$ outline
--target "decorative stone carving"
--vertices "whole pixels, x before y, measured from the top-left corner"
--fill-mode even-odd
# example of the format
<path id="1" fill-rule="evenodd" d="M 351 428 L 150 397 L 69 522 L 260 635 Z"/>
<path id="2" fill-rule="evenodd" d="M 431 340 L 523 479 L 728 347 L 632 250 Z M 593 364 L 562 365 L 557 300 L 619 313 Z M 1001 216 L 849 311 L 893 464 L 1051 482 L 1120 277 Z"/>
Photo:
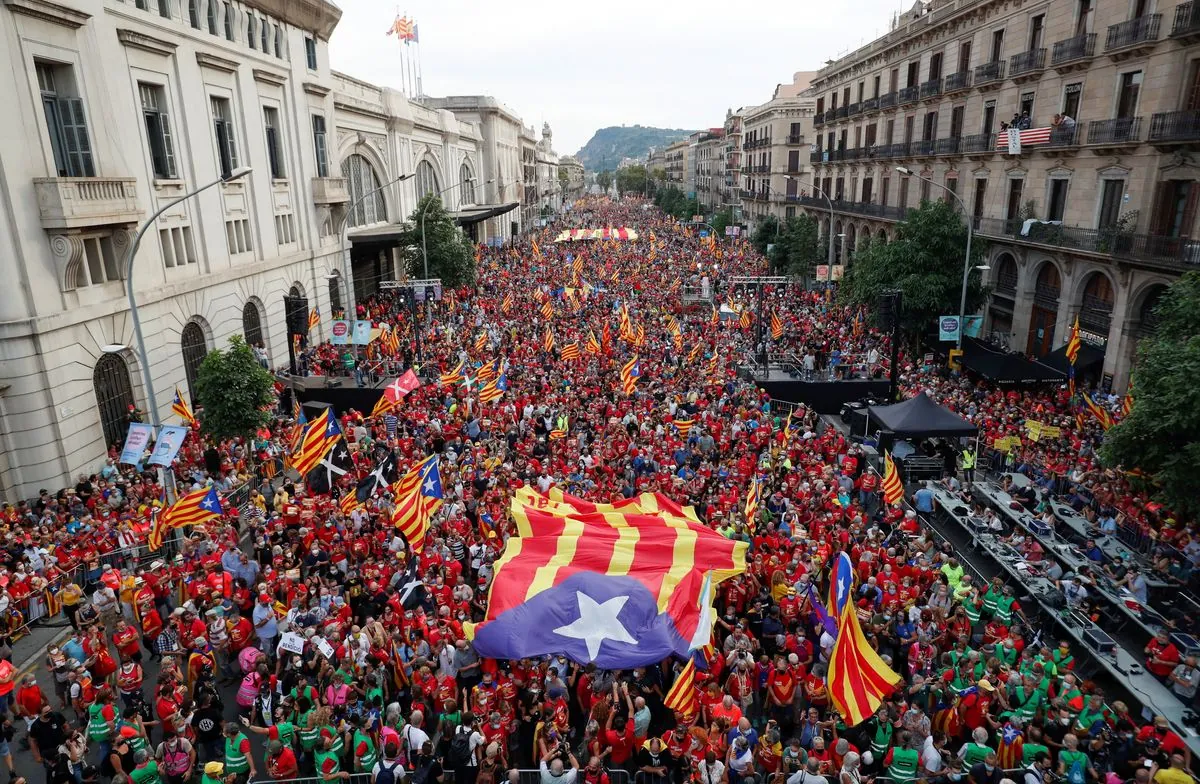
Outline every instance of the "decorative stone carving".
<path id="1" fill-rule="evenodd" d="M 80 266 L 83 260 L 85 250 L 82 238 L 77 234 L 51 234 L 50 239 L 50 247 L 59 281 L 61 291 L 70 291 L 76 289 L 76 281 Z"/>

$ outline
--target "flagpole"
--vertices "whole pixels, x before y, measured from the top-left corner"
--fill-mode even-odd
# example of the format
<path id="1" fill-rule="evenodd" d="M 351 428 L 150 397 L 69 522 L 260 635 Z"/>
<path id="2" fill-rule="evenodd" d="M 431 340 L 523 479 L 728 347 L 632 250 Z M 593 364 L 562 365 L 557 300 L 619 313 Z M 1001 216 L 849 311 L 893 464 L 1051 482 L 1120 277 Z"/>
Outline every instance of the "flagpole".
<path id="1" fill-rule="evenodd" d="M 417 66 L 417 93 L 418 97 L 423 96 L 423 70 L 421 61 L 419 36 L 416 40 L 416 46 L 415 46 Z M 417 29 L 414 24 L 414 32 L 415 34 Z"/>

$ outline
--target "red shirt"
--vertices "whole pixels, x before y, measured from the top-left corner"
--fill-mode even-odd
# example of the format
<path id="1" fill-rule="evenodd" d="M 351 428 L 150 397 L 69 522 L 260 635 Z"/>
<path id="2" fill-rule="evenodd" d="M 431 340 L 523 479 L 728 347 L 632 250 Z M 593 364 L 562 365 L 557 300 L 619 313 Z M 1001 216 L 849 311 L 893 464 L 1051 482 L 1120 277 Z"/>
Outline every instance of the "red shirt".
<path id="1" fill-rule="evenodd" d="M 612 747 L 610 758 L 615 765 L 623 765 L 632 755 L 635 743 L 633 722 L 628 720 L 622 733 L 607 728 L 604 733 L 604 740 L 605 744 Z"/>

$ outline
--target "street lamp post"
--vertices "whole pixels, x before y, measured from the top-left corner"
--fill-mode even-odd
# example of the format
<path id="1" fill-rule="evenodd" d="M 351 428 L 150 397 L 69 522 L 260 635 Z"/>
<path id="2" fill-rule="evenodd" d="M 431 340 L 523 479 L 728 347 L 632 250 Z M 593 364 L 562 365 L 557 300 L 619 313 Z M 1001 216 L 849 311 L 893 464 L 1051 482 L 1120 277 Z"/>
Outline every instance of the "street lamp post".
<path id="1" fill-rule="evenodd" d="M 351 251 L 348 238 L 349 220 L 354 210 L 368 198 L 390 187 L 413 177 L 414 173 L 403 174 L 380 186 L 365 193 L 349 206 L 341 220 L 338 233 L 341 238 L 344 249 L 342 259 L 342 276 L 347 288 L 347 312 L 350 321 L 357 320 L 357 315 L 354 288 L 354 283 L 350 276 L 350 263 Z"/>
<path id="2" fill-rule="evenodd" d="M 967 226 L 967 239 L 962 280 L 956 349 L 962 349 L 968 281 L 971 268 L 971 252 L 973 232 L 972 221 L 964 203 L 957 193 L 944 185 L 927 178 L 921 177 L 906 167 L 898 166 L 894 169 L 901 174 L 913 176 L 924 181 L 935 185 L 953 196 L 962 210 Z"/>
<path id="3" fill-rule="evenodd" d="M 138 352 L 147 398 L 152 427 L 158 432 L 161 428 L 161 421 L 154 388 L 153 378 L 140 320 L 134 289 L 133 265 L 138 247 L 144 234 L 155 222 L 159 216 L 176 205 L 216 185 L 236 180 L 244 177 L 253 170 L 249 167 L 243 167 L 233 171 L 229 174 L 191 191 L 167 203 L 161 207 L 140 226 L 126 253 L 124 267 L 126 283 L 126 289 Z M 174 494 L 173 473 L 168 466 L 165 470 L 166 476 L 171 480 L 165 483 L 169 493 Z"/>
<path id="4" fill-rule="evenodd" d="M 830 268 L 830 275 L 832 275 L 832 268 L 835 262 L 834 231 L 835 214 L 832 201 L 828 195 L 820 188 L 816 184 L 816 179 L 814 175 L 814 180 L 810 187 L 824 198 L 829 206 L 830 217 L 830 221 L 827 239 L 828 248 L 827 259 L 827 263 Z"/>
<path id="5" fill-rule="evenodd" d="M 427 244 L 425 232 L 425 217 L 428 206 L 432 201 L 431 199 L 426 201 L 421 210 L 422 257 L 423 259 L 423 275 L 425 279 L 429 279 L 429 274 L 427 250 Z M 477 178 L 471 177 L 463 180 L 442 190 L 437 193 L 438 197 L 456 188 L 461 187 L 464 183 L 469 182 L 475 183 L 478 182 Z M 495 179 L 490 179 L 483 184 L 490 184 L 495 182 Z"/>

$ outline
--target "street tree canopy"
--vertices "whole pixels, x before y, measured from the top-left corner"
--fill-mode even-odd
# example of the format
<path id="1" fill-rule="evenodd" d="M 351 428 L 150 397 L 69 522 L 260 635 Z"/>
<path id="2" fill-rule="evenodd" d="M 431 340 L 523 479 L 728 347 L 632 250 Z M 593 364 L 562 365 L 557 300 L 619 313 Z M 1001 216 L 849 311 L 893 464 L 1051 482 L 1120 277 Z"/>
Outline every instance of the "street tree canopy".
<path id="1" fill-rule="evenodd" d="M 1195 517 L 1200 511 L 1200 473 L 1196 469 L 1200 456 L 1200 386 L 1195 382 L 1200 376 L 1200 272 L 1187 273 L 1171 286 L 1156 306 L 1157 325 L 1153 334 L 1139 341 L 1135 366 L 1134 406 L 1130 414 L 1106 432 L 1101 451 L 1102 460 L 1108 466 L 1139 470 L 1154 485 L 1157 498 L 1177 514 Z"/>
<path id="2" fill-rule="evenodd" d="M 476 273 L 474 250 L 455 222 L 454 217 L 445 210 L 439 197 L 430 193 L 420 200 L 400 238 L 400 242 L 410 276 L 417 278 L 425 277 L 422 255 L 422 211 L 424 210 L 424 228 L 428 257 L 429 277 L 440 278 L 444 287 L 453 288 L 474 284 Z"/>
<path id="3" fill-rule="evenodd" d="M 873 242 L 855 254 L 847 267 L 839 287 L 839 296 L 846 305 L 866 304 L 873 311 L 880 294 L 889 289 L 899 289 L 902 293 L 903 314 L 900 327 L 911 342 L 933 329 L 939 315 L 958 314 L 968 230 L 961 216 L 947 204 L 939 202 L 923 202 L 920 208 L 909 212 L 905 220 L 898 224 L 895 239 L 890 242 Z M 972 313 L 982 304 L 985 293 L 979 272 L 972 272 L 969 278 L 966 313 Z M 973 244 L 971 266 L 978 265 L 984 254 L 985 244 L 977 239 Z"/>
<path id="4" fill-rule="evenodd" d="M 648 186 L 648 176 L 646 168 L 641 165 L 633 165 L 618 170 L 616 177 L 617 188 L 620 194 L 633 193 L 645 194 Z"/>
<path id="5" fill-rule="evenodd" d="M 275 399 L 272 374 L 261 366 L 251 349 L 240 336 L 235 334 L 229 339 L 229 348 L 224 351 L 217 349 L 208 353 L 199 367 L 196 380 L 196 406 L 200 410 L 199 417 L 203 431 L 216 439 L 249 438 L 270 422 Z"/>

